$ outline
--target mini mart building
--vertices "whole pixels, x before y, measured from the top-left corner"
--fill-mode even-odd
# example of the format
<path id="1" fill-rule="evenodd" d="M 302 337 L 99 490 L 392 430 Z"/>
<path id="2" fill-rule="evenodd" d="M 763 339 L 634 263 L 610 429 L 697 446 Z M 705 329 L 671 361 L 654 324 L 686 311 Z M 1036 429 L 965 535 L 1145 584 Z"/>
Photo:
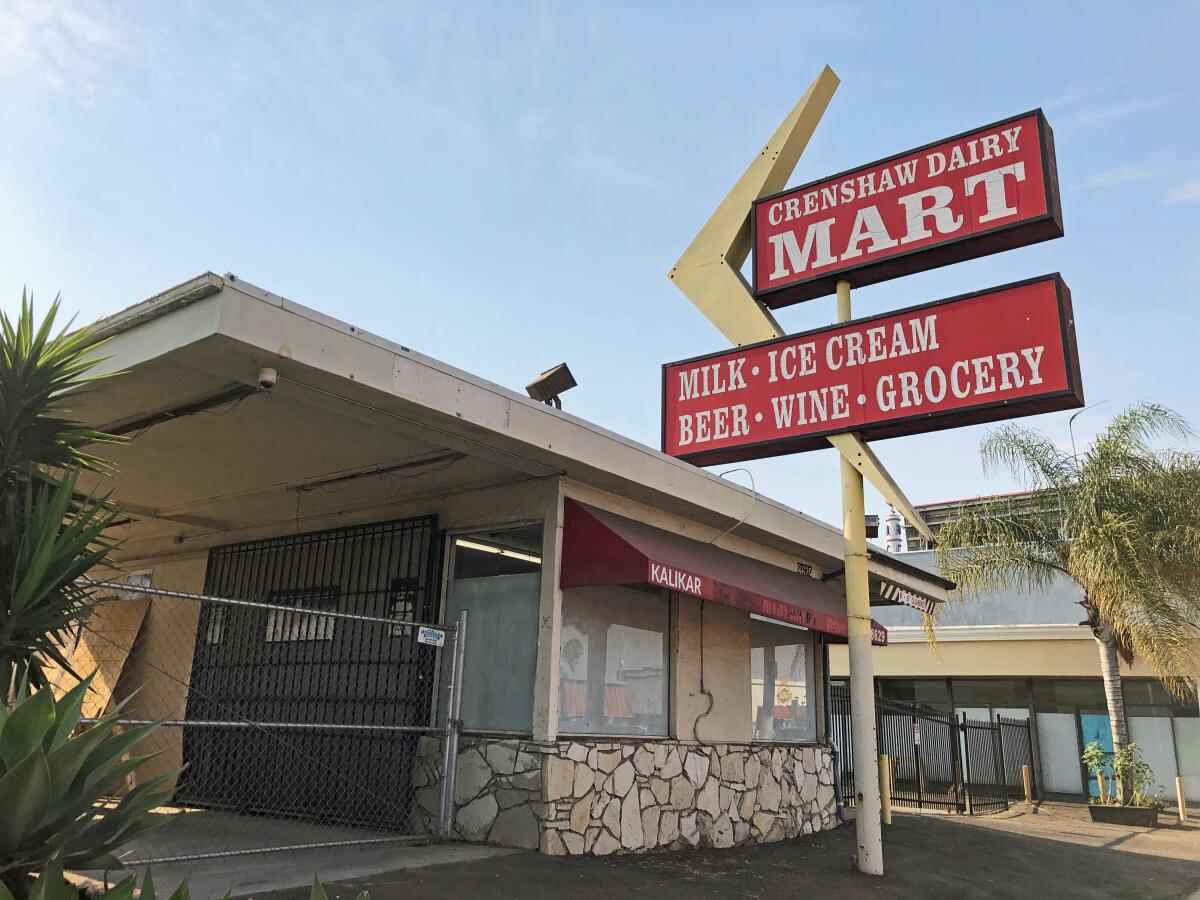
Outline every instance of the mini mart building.
<path id="1" fill-rule="evenodd" d="M 819 831 L 837 825 L 832 753 L 826 734 L 827 651 L 846 631 L 840 531 L 709 473 L 234 278 L 207 273 L 98 323 L 110 373 L 76 410 L 84 419 L 130 438 L 106 451 L 119 470 L 110 487 L 126 514 L 113 579 L 137 578 L 154 589 L 263 605 L 252 609 L 135 591 L 100 607 L 75 649 L 77 667 L 99 666 L 94 715 L 141 687 L 122 714 L 131 720 L 166 719 L 158 755 L 141 774 L 185 770 L 169 782 L 177 806 L 301 818 L 416 834 L 436 832 L 442 807 L 439 725 L 446 717 L 448 654 L 418 643 L 405 623 L 468 621 L 451 820 L 454 837 L 568 854 L 747 844 Z M 879 551 L 869 562 L 873 597 L 889 584 L 941 603 L 950 584 Z M 258 386 L 264 367 L 278 372 L 269 391 Z M 329 614 L 300 619 L 289 607 Z"/>

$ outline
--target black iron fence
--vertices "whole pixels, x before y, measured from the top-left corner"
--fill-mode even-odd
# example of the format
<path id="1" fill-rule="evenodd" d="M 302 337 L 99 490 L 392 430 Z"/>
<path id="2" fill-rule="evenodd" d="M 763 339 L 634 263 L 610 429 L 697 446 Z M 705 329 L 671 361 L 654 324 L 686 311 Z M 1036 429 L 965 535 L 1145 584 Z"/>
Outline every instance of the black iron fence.
<path id="1" fill-rule="evenodd" d="M 879 754 L 888 758 L 892 806 L 971 814 L 991 813 L 1008 809 L 1009 800 L 1024 797 L 1023 766 L 1032 766 L 1032 745 L 1028 722 L 998 716 L 994 722 L 979 721 L 919 705 L 876 698 L 876 723 Z M 839 749 L 838 762 L 841 791 L 846 806 L 855 806 L 850 694 L 845 684 L 831 686 L 830 733 Z"/>

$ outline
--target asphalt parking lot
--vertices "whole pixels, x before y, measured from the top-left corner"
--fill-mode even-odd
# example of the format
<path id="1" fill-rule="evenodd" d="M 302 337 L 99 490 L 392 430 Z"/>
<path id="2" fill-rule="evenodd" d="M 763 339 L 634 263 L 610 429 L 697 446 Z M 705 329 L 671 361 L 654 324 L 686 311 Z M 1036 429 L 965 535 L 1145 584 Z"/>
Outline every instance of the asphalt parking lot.
<path id="1" fill-rule="evenodd" d="M 695 900 L 699 897 L 792 898 L 803 896 L 856 897 L 1005 897 L 1172 898 L 1200 896 L 1200 828 L 1170 827 L 1147 830 L 1094 825 L 1071 810 L 1047 810 L 1037 815 L 1015 812 L 981 819 L 896 813 L 894 824 L 885 830 L 885 878 L 865 877 L 852 869 L 853 827 L 844 827 L 819 835 L 755 847 L 598 858 L 551 858 L 531 853 L 515 853 L 429 866 L 420 865 L 327 885 L 330 897 L 353 898 L 359 890 L 369 890 L 372 900 L 407 898 L 511 898 L 517 900 L 635 896 L 666 900 Z M 254 895 L 289 900 L 307 899 L 306 889 Z"/>

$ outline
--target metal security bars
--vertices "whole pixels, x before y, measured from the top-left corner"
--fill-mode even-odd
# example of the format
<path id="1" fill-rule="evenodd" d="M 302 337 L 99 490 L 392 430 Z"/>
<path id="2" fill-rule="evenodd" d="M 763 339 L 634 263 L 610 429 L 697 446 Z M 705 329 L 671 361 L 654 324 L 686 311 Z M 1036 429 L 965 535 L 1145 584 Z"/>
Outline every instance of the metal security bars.
<path id="1" fill-rule="evenodd" d="M 85 715 L 93 719 L 123 702 L 120 724 L 128 728 L 151 720 L 162 724 L 136 751 L 157 754 L 139 768 L 123 790 L 165 774 L 171 803 L 157 811 L 166 824 L 136 841 L 125 862 L 135 864 L 315 847 L 428 838 L 449 832 L 454 772 L 444 763 L 457 741 L 466 616 L 450 626 L 436 625 L 438 532 L 432 517 L 322 532 L 215 549 L 210 553 L 204 595 L 114 582 L 94 583 L 102 597 L 80 635 L 72 660 L 76 672 L 98 671 Z M 449 667 L 449 695 L 439 722 L 435 695 L 441 666 Z"/>
<path id="2" fill-rule="evenodd" d="M 1008 791 L 1004 781 L 1002 739 L 999 727 L 993 723 L 971 720 L 964 713 L 958 723 L 964 769 L 963 773 L 967 811 L 972 814 L 998 812 L 1008 809 Z"/>
<path id="3" fill-rule="evenodd" d="M 1033 764 L 1034 754 L 1031 724 L 1028 719 L 1019 719 L 997 715 L 995 719 L 1002 758 L 1003 782 L 1009 800 L 1023 800 L 1025 795 L 1023 767 L 1029 765 L 1031 780 L 1031 788 L 1036 798 L 1038 791 L 1036 768 Z"/>
<path id="4" fill-rule="evenodd" d="M 1024 796 L 1022 766 L 1032 765 L 1032 742 L 1027 721 L 998 717 L 996 722 L 978 721 L 918 705 L 876 698 L 876 722 L 879 753 L 888 757 L 892 804 L 896 806 L 968 814 L 983 814 L 1007 809 L 1009 800 Z M 838 748 L 839 779 L 845 806 L 855 806 L 855 797 L 849 692 L 845 685 L 833 684 L 830 691 L 830 732 Z"/>

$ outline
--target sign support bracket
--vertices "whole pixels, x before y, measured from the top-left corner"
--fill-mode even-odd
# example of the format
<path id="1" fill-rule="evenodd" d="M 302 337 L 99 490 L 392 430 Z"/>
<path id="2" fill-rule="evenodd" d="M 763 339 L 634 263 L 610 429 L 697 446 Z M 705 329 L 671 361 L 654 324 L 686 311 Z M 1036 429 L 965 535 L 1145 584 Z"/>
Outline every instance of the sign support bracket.
<path id="1" fill-rule="evenodd" d="M 669 272 L 668 277 L 735 347 L 780 337 L 786 334 L 770 312 L 755 300 L 739 270 L 750 253 L 750 213 L 754 200 L 783 188 L 841 81 L 829 66 L 825 66 Z M 858 435 L 849 433 L 830 436 L 828 440 L 926 540 L 933 543 L 933 533 L 873 452 Z"/>

